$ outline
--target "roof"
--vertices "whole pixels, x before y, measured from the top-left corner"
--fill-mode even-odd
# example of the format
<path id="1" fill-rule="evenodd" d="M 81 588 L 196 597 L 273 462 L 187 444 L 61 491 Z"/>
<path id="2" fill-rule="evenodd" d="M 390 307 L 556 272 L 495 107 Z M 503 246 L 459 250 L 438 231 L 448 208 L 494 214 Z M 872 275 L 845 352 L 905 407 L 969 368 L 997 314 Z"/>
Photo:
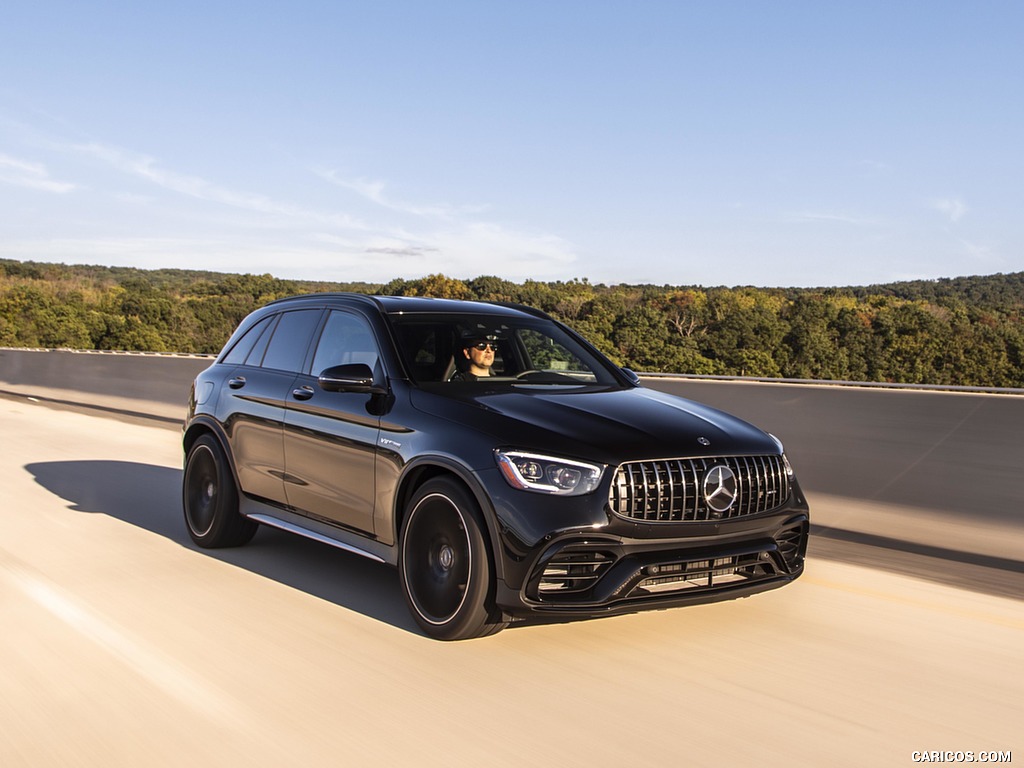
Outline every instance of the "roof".
<path id="1" fill-rule="evenodd" d="M 530 307 L 511 304 L 411 296 L 382 296 L 353 293 L 339 293 L 326 292 L 286 297 L 276 300 L 270 304 L 323 302 L 334 299 L 367 306 L 372 305 L 389 314 L 438 313 L 485 313 L 512 316 L 528 315 L 546 317 L 544 313 Z"/>

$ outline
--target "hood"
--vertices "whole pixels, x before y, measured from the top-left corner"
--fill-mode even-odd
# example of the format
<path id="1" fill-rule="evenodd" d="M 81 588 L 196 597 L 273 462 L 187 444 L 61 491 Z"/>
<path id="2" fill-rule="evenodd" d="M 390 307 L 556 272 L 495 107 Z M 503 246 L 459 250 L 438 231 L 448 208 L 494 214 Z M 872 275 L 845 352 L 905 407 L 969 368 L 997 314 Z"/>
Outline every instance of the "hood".
<path id="1" fill-rule="evenodd" d="M 607 464 L 644 459 L 731 455 L 776 454 L 779 449 L 774 440 L 761 430 L 740 419 L 706 405 L 640 387 L 627 389 L 579 389 L 513 386 L 506 390 L 487 390 L 476 394 L 470 386 L 442 394 L 418 391 L 413 400 L 416 408 L 492 436 L 495 447 L 509 447 L 598 461 Z"/>

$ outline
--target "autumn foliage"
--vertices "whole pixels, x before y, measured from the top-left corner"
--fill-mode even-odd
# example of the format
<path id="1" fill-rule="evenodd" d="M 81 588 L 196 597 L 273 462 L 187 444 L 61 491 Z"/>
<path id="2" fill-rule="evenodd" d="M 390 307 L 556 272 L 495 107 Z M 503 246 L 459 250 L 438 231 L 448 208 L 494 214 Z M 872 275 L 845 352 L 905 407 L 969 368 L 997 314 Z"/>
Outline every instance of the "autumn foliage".
<path id="1" fill-rule="evenodd" d="M 543 309 L 577 329 L 617 363 L 642 371 L 834 380 L 1024 388 L 1024 273 L 844 288 L 795 288 L 713 287 L 591 284 L 588 280 L 515 283 L 492 276 L 463 280 L 436 274 L 413 280 L 397 279 L 385 284 L 348 284 L 284 280 L 267 275 L 242 275 L 195 271 L 72 266 L 0 260 L 0 346 L 216 353 L 243 316 L 272 299 L 299 293 L 340 290 L 395 295 L 413 295 L 515 302 Z"/>

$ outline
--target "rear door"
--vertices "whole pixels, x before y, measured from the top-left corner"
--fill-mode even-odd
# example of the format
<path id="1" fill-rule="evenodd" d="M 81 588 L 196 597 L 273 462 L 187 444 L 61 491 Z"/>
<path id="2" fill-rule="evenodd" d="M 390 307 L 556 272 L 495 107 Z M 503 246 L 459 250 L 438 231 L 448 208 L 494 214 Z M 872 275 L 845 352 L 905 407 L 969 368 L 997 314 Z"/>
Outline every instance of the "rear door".
<path id="1" fill-rule="evenodd" d="M 240 490 L 250 496 L 281 505 L 288 504 L 284 488 L 285 470 L 283 432 L 287 401 L 294 381 L 305 362 L 310 340 L 323 312 L 320 308 L 279 313 L 256 326 L 251 333 L 260 332 L 251 344 L 247 333 L 224 359 L 228 363 L 244 358 L 225 380 L 219 403 L 219 417 L 225 427 L 235 462 Z"/>

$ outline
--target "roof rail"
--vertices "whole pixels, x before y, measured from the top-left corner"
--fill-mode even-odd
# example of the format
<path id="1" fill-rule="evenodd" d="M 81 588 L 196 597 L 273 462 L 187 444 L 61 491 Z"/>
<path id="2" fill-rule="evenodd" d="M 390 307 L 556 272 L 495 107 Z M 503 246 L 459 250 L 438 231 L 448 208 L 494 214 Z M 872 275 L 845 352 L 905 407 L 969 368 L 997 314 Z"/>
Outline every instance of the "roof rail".
<path id="1" fill-rule="evenodd" d="M 541 310 L 531 306 L 519 303 L 506 301 L 489 301 L 489 303 L 517 310 L 533 316 L 545 319 L 552 319 L 549 314 Z"/>

